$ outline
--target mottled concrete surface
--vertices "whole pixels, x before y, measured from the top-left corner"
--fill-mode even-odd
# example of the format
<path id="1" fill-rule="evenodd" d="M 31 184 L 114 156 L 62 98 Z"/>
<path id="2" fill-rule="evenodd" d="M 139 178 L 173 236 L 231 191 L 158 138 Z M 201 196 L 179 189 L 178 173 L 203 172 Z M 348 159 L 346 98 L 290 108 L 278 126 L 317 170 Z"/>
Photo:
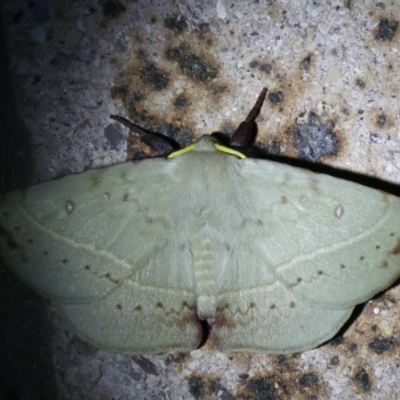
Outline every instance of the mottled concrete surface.
<path id="1" fill-rule="evenodd" d="M 2 112 L 1 189 L 5 190 L 152 153 L 136 139 L 129 138 L 127 129 L 109 119 L 109 114 L 120 114 L 145 128 L 172 136 L 183 146 L 204 134 L 219 131 L 229 134 L 246 115 L 262 87 L 269 87 L 269 96 L 258 119 L 258 148 L 265 154 L 295 158 L 318 164 L 316 170 L 325 170 L 320 164 L 380 179 L 376 185 L 396 194 L 400 183 L 399 28 L 399 2 L 347 1 L 264 1 L 252 2 L 202 1 L 130 2 L 121 0 L 72 2 L 5 0 L 3 4 L 3 29 L 11 74 L 6 73 L 7 59 L 2 57 Z M 242 354 L 227 355 L 205 348 L 186 354 L 172 353 L 156 357 L 131 357 L 106 353 L 83 343 L 70 332 L 49 305 L 23 288 L 11 275 L 4 271 L 1 276 L 2 318 L 1 369 L 0 397 L 7 399 L 331 399 L 396 399 L 400 390 L 399 357 L 399 290 L 396 286 L 356 310 L 351 320 L 333 341 L 317 349 L 289 356 Z"/>

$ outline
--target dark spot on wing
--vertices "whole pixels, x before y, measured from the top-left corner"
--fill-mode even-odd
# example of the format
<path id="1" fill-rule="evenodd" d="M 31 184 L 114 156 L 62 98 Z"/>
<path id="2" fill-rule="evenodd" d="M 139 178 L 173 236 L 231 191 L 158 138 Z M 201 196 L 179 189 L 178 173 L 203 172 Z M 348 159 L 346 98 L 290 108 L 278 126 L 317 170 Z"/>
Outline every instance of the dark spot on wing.
<path id="1" fill-rule="evenodd" d="M 388 261 L 386 260 L 384 260 L 381 265 L 382 268 L 387 268 L 388 266 Z"/>
<path id="2" fill-rule="evenodd" d="M 253 302 L 251 302 L 249 306 L 249 309 L 256 308 L 257 308 L 255 303 Z"/>
<path id="3" fill-rule="evenodd" d="M 321 270 L 318 270 L 317 272 L 319 276 L 320 274 L 320 276 L 324 274 L 325 273 Z"/>
<path id="4" fill-rule="evenodd" d="M 282 195 L 281 198 L 281 204 L 287 204 L 288 202 L 288 200 L 286 196 Z"/>
<path id="5" fill-rule="evenodd" d="M 119 280 L 113 278 L 111 274 L 108 271 L 104 276 L 106 277 L 104 278 L 108 278 L 107 279 L 115 284 L 119 284 Z"/>
<path id="6" fill-rule="evenodd" d="M 361 261 L 362 261 L 366 258 L 364 256 L 360 256 L 359 259 Z"/>
<path id="7" fill-rule="evenodd" d="M 346 265 L 342 264 L 340 264 L 340 268 L 343 269 L 347 268 L 346 267 Z"/>
<path id="8" fill-rule="evenodd" d="M 379 245 L 377 245 L 375 246 L 378 251 L 381 247 L 380 245 Z"/>
<path id="9" fill-rule="evenodd" d="M 85 267 L 85 270 L 89 271 L 90 270 L 90 266 L 89 265 L 85 265 L 84 269 Z"/>
<path id="10" fill-rule="evenodd" d="M 129 194 L 128 193 L 124 193 L 123 197 L 123 201 L 127 201 L 129 198 Z"/>
<path id="11" fill-rule="evenodd" d="M 140 305 L 136 306 L 134 309 L 134 311 L 139 312 L 143 311 L 142 310 L 142 306 Z"/>
<path id="12" fill-rule="evenodd" d="M 293 302 L 290 302 L 289 306 L 291 307 L 289 308 L 295 308 L 296 305 L 295 302 L 291 301 Z"/>
<path id="13" fill-rule="evenodd" d="M 164 308 L 164 306 L 162 302 L 157 302 L 156 305 L 157 308 Z"/>
<path id="14" fill-rule="evenodd" d="M 48 251 L 44 250 L 43 253 L 44 256 L 48 256 L 49 255 Z"/>
<path id="15" fill-rule="evenodd" d="M 67 257 L 66 259 L 65 257 L 62 261 L 63 264 L 66 264 L 68 261 Z"/>
<path id="16" fill-rule="evenodd" d="M 273 309 L 276 309 L 277 308 L 275 304 L 271 304 L 270 307 L 271 311 Z"/>
<path id="17" fill-rule="evenodd" d="M 122 305 L 121 304 L 117 304 L 116 307 L 117 310 L 122 310 Z"/>

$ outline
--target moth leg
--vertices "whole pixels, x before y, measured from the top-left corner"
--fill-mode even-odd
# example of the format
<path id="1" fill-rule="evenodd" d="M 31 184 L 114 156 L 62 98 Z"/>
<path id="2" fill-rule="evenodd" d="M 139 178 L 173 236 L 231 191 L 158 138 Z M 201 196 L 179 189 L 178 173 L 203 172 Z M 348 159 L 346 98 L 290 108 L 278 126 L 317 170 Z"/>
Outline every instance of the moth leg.
<path id="1" fill-rule="evenodd" d="M 254 140 L 255 139 L 257 127 L 256 126 L 255 120 L 259 113 L 266 96 L 267 92 L 267 88 L 263 88 L 255 104 L 244 121 L 240 123 L 239 127 L 235 131 L 230 138 L 230 146 L 236 147 L 244 149 L 250 147 Z"/>
<path id="2" fill-rule="evenodd" d="M 161 156 L 169 154 L 175 150 L 179 147 L 173 140 L 167 137 L 157 133 L 150 132 L 142 128 L 123 117 L 115 115 L 110 115 L 110 118 L 119 122 L 128 128 L 133 132 L 140 138 L 142 142 L 149 146 L 156 154 Z"/>

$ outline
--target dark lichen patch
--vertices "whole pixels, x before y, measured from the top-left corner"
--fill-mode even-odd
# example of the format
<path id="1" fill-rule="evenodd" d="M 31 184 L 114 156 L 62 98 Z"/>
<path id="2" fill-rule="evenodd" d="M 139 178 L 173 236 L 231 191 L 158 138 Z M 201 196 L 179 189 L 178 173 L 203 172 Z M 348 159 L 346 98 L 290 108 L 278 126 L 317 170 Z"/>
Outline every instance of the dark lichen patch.
<path id="1" fill-rule="evenodd" d="M 123 100 L 124 100 L 128 93 L 128 85 L 116 85 L 111 88 L 111 98 L 114 100 L 118 99 Z"/>
<path id="2" fill-rule="evenodd" d="M 249 63 L 249 67 L 252 69 L 257 68 L 259 66 L 259 62 L 255 60 L 254 60 Z"/>
<path id="3" fill-rule="evenodd" d="M 391 41 L 393 38 L 397 30 L 399 25 L 397 21 L 390 21 L 387 19 L 383 19 L 379 22 L 378 29 L 375 35 L 375 39 L 381 41 Z"/>
<path id="4" fill-rule="evenodd" d="M 191 51 L 191 46 L 189 46 L 185 43 L 182 43 L 179 47 L 169 48 L 165 51 L 165 55 L 168 60 L 173 61 L 177 61 L 183 73 L 193 79 L 197 81 L 203 82 L 214 79 L 217 75 L 218 71 L 216 67 L 210 65 L 206 62 L 199 56 L 195 54 Z"/>
<path id="5" fill-rule="evenodd" d="M 149 64 L 149 65 L 141 69 L 141 77 L 143 81 L 144 82 L 151 85 L 152 88 L 158 91 L 159 91 L 167 87 L 169 80 L 166 74 L 162 72 L 153 64 Z"/>
<path id="6" fill-rule="evenodd" d="M 108 0 L 106 1 L 101 1 L 100 4 L 102 7 L 103 15 L 108 18 L 112 19 L 117 17 L 120 14 L 125 11 L 126 11 L 126 8 L 117 0 Z"/>
<path id="7" fill-rule="evenodd" d="M 189 392 L 193 395 L 195 399 L 197 399 L 201 398 L 202 394 L 202 387 L 203 381 L 201 377 L 191 377 L 189 380 L 188 384 L 189 388 Z"/>
<path id="8" fill-rule="evenodd" d="M 271 102 L 275 104 L 278 104 L 283 102 L 284 98 L 282 91 L 275 91 L 277 92 L 272 92 L 268 94 L 268 98 L 270 101 Z"/>
<path id="9" fill-rule="evenodd" d="M 259 68 L 260 71 L 266 73 L 266 74 L 270 74 L 272 71 L 272 65 L 268 63 L 264 63 L 260 65 Z"/>
<path id="10" fill-rule="evenodd" d="M 300 70 L 304 71 L 308 71 L 311 63 L 312 58 L 310 53 L 308 56 L 304 57 L 300 63 Z"/>
<path id="11" fill-rule="evenodd" d="M 299 380 L 300 385 L 306 387 L 312 386 L 318 382 L 318 378 L 315 374 L 311 373 L 307 373 L 309 374 L 304 374 Z"/>
<path id="12" fill-rule="evenodd" d="M 189 54 L 188 56 L 180 60 L 180 66 L 183 72 L 187 75 L 196 80 L 204 81 L 208 80 L 213 79 L 217 76 L 217 69 L 213 67 L 209 68 L 204 64 L 200 58 L 193 54 Z"/>
<path id="13" fill-rule="evenodd" d="M 387 123 L 387 118 L 385 114 L 381 114 L 377 116 L 377 118 L 376 122 L 379 128 L 380 127 L 384 127 Z"/>
<path id="14" fill-rule="evenodd" d="M 365 392 L 370 391 L 371 387 L 369 376 L 366 370 L 364 369 L 363 369 L 355 375 L 355 379 L 359 387 Z"/>
<path id="15" fill-rule="evenodd" d="M 337 365 L 339 362 L 339 358 L 338 356 L 334 356 L 330 359 L 329 364 L 332 365 Z"/>
<path id="16" fill-rule="evenodd" d="M 358 86 L 360 89 L 364 89 L 366 87 L 366 83 L 364 82 L 365 81 L 359 78 L 357 78 L 355 82 L 356 86 Z"/>
<path id="17" fill-rule="evenodd" d="M 329 343 L 332 347 L 336 347 L 344 343 L 344 338 L 342 336 L 338 336 L 340 337 L 337 337 L 331 340 Z"/>
<path id="18" fill-rule="evenodd" d="M 180 33 L 184 31 L 187 27 L 187 24 L 185 20 L 182 16 L 178 16 L 174 15 L 176 16 L 167 16 L 164 20 L 164 25 L 167 29 Z"/>
<path id="19" fill-rule="evenodd" d="M 392 340 L 382 339 L 374 339 L 369 345 L 368 347 L 374 352 L 378 354 L 381 354 L 385 352 L 393 350 L 394 346 L 394 342 Z"/>
<path id="20" fill-rule="evenodd" d="M 255 394 L 257 399 L 278 399 L 275 386 L 275 380 L 272 376 L 268 378 L 262 378 L 254 379 L 250 380 L 247 384 L 247 388 L 250 392 Z"/>
<path id="21" fill-rule="evenodd" d="M 175 108 L 180 109 L 186 108 L 185 107 L 187 103 L 187 99 L 185 95 L 181 94 L 175 98 L 174 104 Z"/>
<path id="22" fill-rule="evenodd" d="M 310 111 L 309 115 L 308 122 L 304 123 L 296 123 L 296 126 L 293 131 L 294 145 L 298 152 L 300 158 L 306 159 L 315 162 L 328 155 L 337 155 L 339 148 L 339 141 L 333 130 L 334 128 L 334 123 L 329 120 L 323 124 L 317 116 L 317 115 Z"/>

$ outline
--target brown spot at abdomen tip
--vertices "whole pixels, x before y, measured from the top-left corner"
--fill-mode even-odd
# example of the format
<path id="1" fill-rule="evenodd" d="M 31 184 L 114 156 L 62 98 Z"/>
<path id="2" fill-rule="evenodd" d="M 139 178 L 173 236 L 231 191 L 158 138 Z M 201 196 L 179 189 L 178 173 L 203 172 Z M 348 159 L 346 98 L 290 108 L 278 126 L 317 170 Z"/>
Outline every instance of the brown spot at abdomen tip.
<path id="1" fill-rule="evenodd" d="M 398 240 L 397 238 L 397 242 L 395 246 L 391 251 L 391 254 L 395 255 L 399 255 L 400 253 L 400 237 Z"/>
<path id="2" fill-rule="evenodd" d="M 14 250 L 18 248 L 20 248 L 19 247 L 12 234 L 7 230 L 2 227 L 0 227 L 0 235 L 4 237 L 6 242 L 6 245 L 9 249 Z"/>

